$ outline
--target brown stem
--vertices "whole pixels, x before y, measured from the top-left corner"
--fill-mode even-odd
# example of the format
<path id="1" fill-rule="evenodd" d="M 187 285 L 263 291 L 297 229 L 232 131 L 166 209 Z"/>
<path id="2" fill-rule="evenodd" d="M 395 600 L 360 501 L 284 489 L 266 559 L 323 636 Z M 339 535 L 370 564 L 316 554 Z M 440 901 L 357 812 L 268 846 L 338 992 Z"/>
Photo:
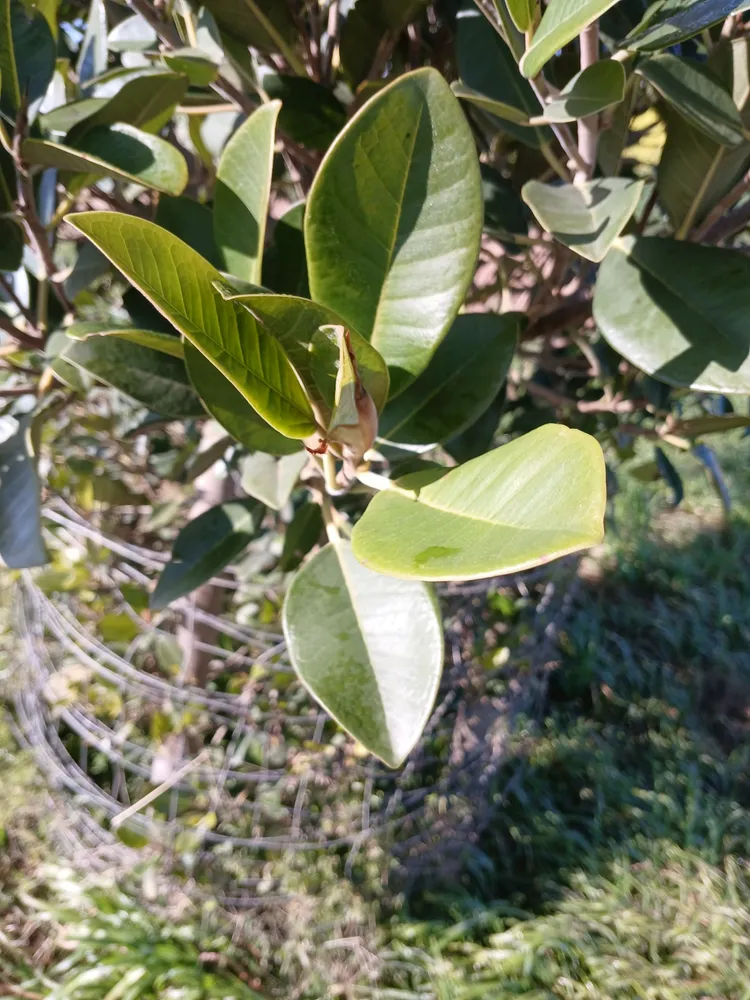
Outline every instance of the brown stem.
<path id="1" fill-rule="evenodd" d="M 599 121 L 598 114 L 579 119 L 578 128 L 578 150 L 585 166 L 584 170 L 579 170 L 576 176 L 576 180 L 584 180 L 589 178 L 593 175 L 596 163 L 598 141 Z M 580 36 L 580 67 L 584 70 L 595 63 L 599 57 L 599 34 L 598 21 L 594 22 L 584 29 Z"/>
<path id="2" fill-rule="evenodd" d="M 527 328 L 522 337 L 523 342 L 540 337 L 549 337 L 572 326 L 580 327 L 591 315 L 592 309 L 592 302 L 588 293 L 580 293 L 536 318 Z"/>
<path id="3" fill-rule="evenodd" d="M 0 329 L 14 339 L 20 345 L 30 350 L 41 350 L 43 346 L 41 339 L 32 336 L 20 330 L 9 320 L 0 315 Z"/>
<path id="4" fill-rule="evenodd" d="M 724 221 L 732 219 L 734 214 L 728 212 L 750 188 L 750 173 L 748 173 L 721 199 L 708 214 L 702 223 L 692 233 L 690 239 L 697 242 L 706 239 L 710 242 L 716 242 L 724 236 L 714 236 L 714 230 L 721 235 Z"/>
<path id="5" fill-rule="evenodd" d="M 7 296 L 17 307 L 26 320 L 29 325 L 32 329 L 36 329 L 33 315 L 29 309 L 24 305 L 16 293 L 12 285 L 1 272 L 0 274 L 0 287 Z"/>
<path id="6" fill-rule="evenodd" d="M 0 387 L 0 397 L 11 398 L 19 397 L 24 395 L 37 393 L 36 386 L 27 386 Z"/>

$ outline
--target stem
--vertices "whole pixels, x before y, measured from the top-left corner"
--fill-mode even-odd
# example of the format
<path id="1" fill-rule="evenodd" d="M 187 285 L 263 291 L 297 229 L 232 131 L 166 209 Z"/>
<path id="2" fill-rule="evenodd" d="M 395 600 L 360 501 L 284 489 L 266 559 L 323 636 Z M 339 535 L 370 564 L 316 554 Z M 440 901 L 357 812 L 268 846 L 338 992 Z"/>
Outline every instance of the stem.
<path id="1" fill-rule="evenodd" d="M 715 227 L 721 235 L 721 228 L 716 225 L 726 218 L 732 218 L 726 214 L 750 188 L 750 173 L 748 173 L 724 196 L 708 214 L 702 224 L 695 229 L 690 238 L 694 241 L 699 241 L 706 237 L 713 243 L 713 232 Z"/>
<path id="2" fill-rule="evenodd" d="M 576 181 L 586 180 L 592 176 L 595 169 L 598 143 L 599 121 L 598 113 L 578 120 L 578 150 L 585 166 L 576 173 Z M 599 32 L 598 21 L 594 22 L 584 29 L 580 36 L 580 65 L 582 71 L 595 64 L 599 57 Z"/>
<path id="3" fill-rule="evenodd" d="M 714 156 L 710 166 L 697 191 L 680 226 L 675 234 L 675 238 L 679 240 L 685 239 L 694 222 L 696 216 L 709 185 L 712 181 L 723 156 L 725 147 L 720 146 Z"/>
<path id="4" fill-rule="evenodd" d="M 31 312 L 21 301 L 10 282 L 8 282 L 4 275 L 0 272 L 0 287 L 5 295 L 15 304 L 21 313 L 32 328 L 35 327 L 34 318 Z"/>
<path id="5" fill-rule="evenodd" d="M 43 346 L 41 339 L 30 335 L 18 329 L 12 322 L 0 314 L 0 329 L 11 337 L 20 345 L 30 350 L 40 350 Z"/>
<path id="6" fill-rule="evenodd" d="M 556 156 L 548 143 L 541 143 L 540 150 L 550 166 L 555 172 L 564 182 L 568 182 L 569 177 L 565 167 Z"/>

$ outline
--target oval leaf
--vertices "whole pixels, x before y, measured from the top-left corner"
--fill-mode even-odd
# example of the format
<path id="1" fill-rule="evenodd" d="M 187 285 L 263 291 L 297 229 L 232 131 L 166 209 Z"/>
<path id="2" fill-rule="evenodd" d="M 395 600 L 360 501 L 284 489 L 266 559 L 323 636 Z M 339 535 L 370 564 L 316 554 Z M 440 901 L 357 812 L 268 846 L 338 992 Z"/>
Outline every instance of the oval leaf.
<path id="1" fill-rule="evenodd" d="M 512 314 L 505 316 L 472 313 L 459 316 L 427 367 L 417 380 L 385 408 L 380 421 L 379 437 L 395 442 L 424 445 L 442 442 L 460 433 L 476 421 L 492 402 L 505 379 L 516 345 L 518 334 L 518 317 Z"/>
<path id="2" fill-rule="evenodd" d="M 631 51 L 654 51 L 670 47 L 697 34 L 704 29 L 725 19 L 729 15 L 749 8 L 746 0 L 686 0 L 676 3 L 665 3 L 655 10 L 653 6 L 649 8 L 643 20 L 620 45 Z"/>
<path id="3" fill-rule="evenodd" d="M 618 0 L 551 0 L 545 10 L 540 24 L 519 64 L 522 75 L 532 80 L 538 75 L 544 66 L 556 53 L 580 34 L 580 32 L 618 2 Z"/>
<path id="4" fill-rule="evenodd" d="M 471 131 L 446 81 L 433 69 L 422 69 L 401 77 L 366 103 L 332 145 L 314 181 L 304 221 L 312 298 L 341 314 L 347 326 L 368 338 L 389 365 L 394 395 L 424 369 L 458 311 L 471 280 L 481 238 L 482 200 L 479 167 Z"/>
<path id="5" fill-rule="evenodd" d="M 597 62 L 581 71 L 569 81 L 556 98 L 545 105 L 543 115 L 533 122 L 556 123 L 566 123 L 597 113 L 623 100 L 626 77 L 625 70 L 619 61 L 608 59 Z"/>
<path id="6" fill-rule="evenodd" d="M 9 415 L 0 416 L 0 558 L 7 567 L 14 569 L 29 568 L 47 563 L 47 555 L 42 536 L 40 491 L 35 462 L 32 455 L 29 433 L 30 417 L 24 417 L 19 420 Z"/>
<path id="7" fill-rule="evenodd" d="M 708 391 L 750 393 L 750 327 L 747 319 L 750 312 L 750 260 L 740 252 L 656 237 L 625 237 L 610 251 L 600 270 L 594 296 L 594 316 L 603 335 L 615 350 L 643 371 L 666 383 Z"/>
<path id="8" fill-rule="evenodd" d="M 344 729 L 390 767 L 398 767 L 415 745 L 427 721 L 436 695 L 443 664 L 443 628 L 432 593 L 423 583 L 402 581 L 373 572 L 357 562 L 348 543 L 341 541 L 324 547 L 300 570 L 289 588 L 283 611 L 284 631 L 293 667 L 310 692 Z"/>
<path id="9" fill-rule="evenodd" d="M 602 260 L 635 211 L 642 193 L 644 182 L 618 178 L 603 178 L 576 184 L 545 184 L 535 180 L 527 182 L 522 189 L 522 196 L 542 226 L 562 243 L 587 259 L 596 262 Z"/>
<path id="10" fill-rule="evenodd" d="M 214 282 L 221 281 L 221 274 L 197 253 L 172 234 L 145 220 L 107 212 L 92 212 L 67 217 L 68 221 L 85 234 L 174 326 L 219 368 L 264 420 L 287 437 L 304 438 L 315 432 L 317 425 L 308 399 L 296 373 L 279 342 L 259 325 L 248 311 L 233 302 L 224 300 L 214 289 Z"/>
<path id="11" fill-rule="evenodd" d="M 595 438 L 559 425 L 546 425 L 447 473 L 435 482 L 413 490 L 389 489 L 377 494 L 354 529 L 352 540 L 356 557 L 371 569 L 409 579 L 442 580 L 464 580 L 518 572 L 601 542 L 603 535 L 603 519 L 606 496 L 604 458 Z"/>
<path id="12" fill-rule="evenodd" d="M 197 517 L 182 529 L 175 540 L 170 563 L 164 569 L 151 596 L 150 605 L 153 609 L 161 609 L 205 583 L 240 555 L 259 530 L 264 514 L 264 507 L 255 500 L 235 500 L 214 506 Z"/>
<path id="13" fill-rule="evenodd" d="M 274 510 L 280 510 L 288 501 L 302 471 L 308 460 L 308 454 L 304 449 L 297 452 L 277 459 L 271 455 L 259 452 L 244 458 L 240 465 L 242 489 L 251 496 L 261 501 Z"/>

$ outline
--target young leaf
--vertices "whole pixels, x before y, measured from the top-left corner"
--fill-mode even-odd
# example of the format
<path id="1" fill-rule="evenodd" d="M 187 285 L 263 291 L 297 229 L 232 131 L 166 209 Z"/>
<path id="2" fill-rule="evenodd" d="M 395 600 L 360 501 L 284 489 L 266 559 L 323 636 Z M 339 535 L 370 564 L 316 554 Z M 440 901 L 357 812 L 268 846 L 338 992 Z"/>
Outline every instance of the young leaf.
<path id="1" fill-rule="evenodd" d="M 481 235 L 482 205 L 479 165 L 470 129 L 446 81 L 433 69 L 422 69 L 400 77 L 365 104 L 332 145 L 314 181 L 304 221 L 312 298 L 338 312 L 348 328 L 369 339 L 385 360 L 391 372 L 392 393 L 398 393 L 424 369 L 457 313 L 472 277 Z"/>
<path id="2" fill-rule="evenodd" d="M 117 124 L 108 126 L 99 126 L 86 133 L 75 148 L 45 140 L 27 139 L 22 146 L 24 159 L 30 164 L 52 167 L 64 172 L 88 174 L 94 177 L 105 176 L 137 184 L 170 194 L 179 195 L 186 185 L 188 178 L 187 165 L 181 153 L 167 141 L 126 124 Z"/>
<path id="3" fill-rule="evenodd" d="M 608 59 L 599 61 L 587 67 L 571 79 L 554 99 L 545 104 L 542 116 L 534 121 L 542 121 L 546 123 L 566 123 L 597 113 L 623 100 L 626 77 L 624 68 L 619 61 Z"/>
<path id="4" fill-rule="evenodd" d="M 352 543 L 356 558 L 373 570 L 408 579 L 459 580 L 488 577 L 527 569 L 601 542 L 603 535 L 603 519 L 606 496 L 604 459 L 599 444 L 593 437 L 560 425 L 546 425 L 454 469 L 435 482 L 416 489 L 387 489 L 375 496 L 354 529 Z"/>
<path id="5" fill-rule="evenodd" d="M 398 580 L 373 572 L 359 563 L 345 540 L 328 545 L 311 558 L 292 581 L 285 602 L 283 616 L 284 631 L 292 663 L 300 679 L 318 701 L 344 729 L 390 767 L 398 767 L 414 747 L 428 719 L 436 695 L 443 664 L 443 630 L 432 592 L 422 582 Z"/>
<path id="6" fill-rule="evenodd" d="M 643 371 L 666 383 L 707 391 L 750 393 L 750 330 L 747 319 L 750 308 L 750 260 L 741 252 L 656 237 L 624 237 L 611 250 L 600 269 L 594 296 L 594 316 L 603 335 L 615 350 Z"/>
<path id="7" fill-rule="evenodd" d="M 320 505 L 310 501 L 306 501 L 299 508 L 285 531 L 283 548 L 278 568 L 285 572 L 291 572 L 299 566 L 309 551 L 319 542 L 324 529 L 323 517 Z"/>
<path id="8" fill-rule="evenodd" d="M 184 341 L 185 362 L 190 380 L 208 412 L 237 441 L 250 450 L 264 452 L 274 455 L 286 455 L 299 451 L 299 441 L 282 435 L 265 421 L 227 378 L 199 351 L 188 341 Z"/>
<path id="9" fill-rule="evenodd" d="M 173 417 L 198 417 L 205 413 L 198 397 L 191 386 L 182 360 L 119 337 L 99 336 L 81 340 L 71 340 L 60 353 L 59 357 L 161 414 Z M 128 331 L 136 334 L 141 331 Z"/>
<path id="10" fill-rule="evenodd" d="M 636 26 L 621 45 L 631 51 L 656 51 L 671 47 L 726 18 L 729 14 L 748 9 L 747 0 L 694 0 L 683 0 L 678 3 L 665 3 L 659 8 L 655 6 L 650 7 L 640 25 Z"/>
<path id="11" fill-rule="evenodd" d="M 576 184 L 545 184 L 535 180 L 527 181 L 522 190 L 522 196 L 542 226 L 561 242 L 588 260 L 598 262 L 602 260 L 635 211 L 642 193 L 644 182 L 618 178 L 603 178 Z"/>
<path id="12" fill-rule="evenodd" d="M 692 60 L 683 59 L 669 53 L 662 53 L 639 62 L 637 72 L 645 78 L 684 119 L 711 139 L 723 145 L 736 146 L 744 142 L 745 137 L 742 119 L 731 95 L 725 88 L 720 80 L 704 66 Z"/>
<path id="13" fill-rule="evenodd" d="M 261 268 L 270 191 L 276 123 L 281 106 L 280 101 L 274 101 L 260 107 L 243 123 L 227 144 L 219 161 L 214 207 L 214 235 L 227 271 L 241 279 L 259 284 L 261 280 Z"/>
<path id="14" fill-rule="evenodd" d="M 214 282 L 221 282 L 221 274 L 192 249 L 171 234 L 152 223 L 133 217 L 104 212 L 93 212 L 68 216 L 68 220 L 90 239 L 173 325 L 220 369 L 264 420 L 281 433 L 291 437 L 304 438 L 315 432 L 317 426 L 308 398 L 282 346 L 256 322 L 249 312 L 233 302 L 224 300 L 214 289 Z"/>
<path id="15" fill-rule="evenodd" d="M 536 14 L 536 0 L 507 0 L 507 7 L 514 24 L 520 32 L 525 32 L 534 25 Z"/>
<path id="16" fill-rule="evenodd" d="M 545 10 L 540 24 L 519 64 L 523 76 L 530 79 L 535 78 L 554 54 L 574 39 L 589 25 L 615 4 L 619 0 L 551 0 Z"/>
<path id="17" fill-rule="evenodd" d="M 462 432 L 477 420 L 496 396 L 504 380 L 515 350 L 518 334 L 518 317 L 513 314 L 502 316 L 488 314 L 468 313 L 458 317 L 424 372 L 399 396 L 386 406 L 380 422 L 379 437 L 396 442 L 423 445 L 442 442 Z"/>
<path id="18" fill-rule="evenodd" d="M 241 554 L 260 529 L 264 514 L 264 507 L 255 500 L 235 500 L 214 506 L 197 517 L 181 530 L 175 541 L 171 559 L 160 576 L 150 601 L 151 609 L 160 610 L 208 581 Z"/>
<path id="19" fill-rule="evenodd" d="M 301 472 L 308 460 L 308 454 L 304 449 L 277 459 L 270 455 L 259 452 L 243 458 L 240 466 L 242 487 L 245 492 L 275 510 L 283 508 L 289 499 Z"/>
<path id="20" fill-rule="evenodd" d="M 27 568 L 44 564 L 48 560 L 42 536 L 40 491 L 34 459 L 31 452 L 29 433 L 30 416 L 19 418 L 4 414 L 0 419 L 0 558 L 6 566 L 12 569 Z"/>

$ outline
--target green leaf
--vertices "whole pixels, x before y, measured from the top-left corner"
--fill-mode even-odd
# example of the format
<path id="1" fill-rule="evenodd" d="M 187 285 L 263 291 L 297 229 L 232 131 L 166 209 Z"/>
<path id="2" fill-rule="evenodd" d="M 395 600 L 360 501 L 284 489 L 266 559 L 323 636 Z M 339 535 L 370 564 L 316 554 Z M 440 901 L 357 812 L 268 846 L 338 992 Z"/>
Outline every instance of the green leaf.
<path id="1" fill-rule="evenodd" d="M 127 328 L 89 331 L 84 323 L 83 325 L 69 327 L 66 331 L 69 337 L 75 340 L 88 340 L 94 337 L 118 337 L 154 351 L 160 352 L 180 359 L 184 358 L 184 348 L 182 339 L 172 334 L 156 331 Z"/>
<path id="2" fill-rule="evenodd" d="M 81 340 L 71 339 L 58 356 L 62 359 L 91 374 L 99 380 L 122 392 L 156 412 L 170 417 L 195 417 L 204 415 L 203 408 L 189 381 L 184 364 L 180 359 L 120 337 L 110 336 L 99 336 Z M 137 334 L 143 331 L 131 331 Z"/>
<path id="3" fill-rule="evenodd" d="M 263 262 L 264 270 L 264 280 L 269 288 L 275 292 L 309 298 L 309 286 L 303 233 L 304 203 L 299 203 L 293 206 L 278 219 L 273 230 L 271 245 L 266 249 Z"/>
<path id="4" fill-rule="evenodd" d="M 179 238 L 213 265 L 220 268 L 223 263 L 214 239 L 213 226 L 213 214 L 210 208 L 186 196 L 174 197 L 161 196 L 159 200 L 154 221 L 160 226 Z"/>
<path id="5" fill-rule="evenodd" d="M 340 58 L 343 69 L 353 83 L 358 84 L 370 74 L 385 34 L 396 41 L 407 26 L 427 5 L 427 0 L 355 0 L 341 29 Z"/>
<path id="6" fill-rule="evenodd" d="M 523 126 L 529 126 L 531 122 L 527 112 L 516 107 L 488 97 L 481 93 L 473 90 L 457 80 L 451 86 L 452 91 L 458 99 L 468 102 L 501 119 Z"/>
<path id="7" fill-rule="evenodd" d="M 642 193 L 644 182 L 618 178 L 604 178 L 575 184 L 545 184 L 535 180 L 527 181 L 522 190 L 522 196 L 544 229 L 553 234 L 556 239 L 587 259 L 596 262 L 602 260 L 635 211 Z"/>
<path id="8" fill-rule="evenodd" d="M 242 459 L 240 466 L 242 489 L 274 510 L 280 510 L 288 501 L 302 471 L 308 460 L 308 454 L 304 449 L 292 454 L 276 458 L 271 455 L 258 452 Z"/>
<path id="9" fill-rule="evenodd" d="M 520 32 L 525 32 L 534 25 L 536 14 L 536 0 L 507 0 L 507 7 L 514 24 Z"/>
<path id="10" fill-rule="evenodd" d="M 227 378 L 199 351 L 188 341 L 184 341 L 185 362 L 190 380 L 208 412 L 237 441 L 252 451 L 260 451 L 275 455 L 290 454 L 299 451 L 299 441 L 282 435 L 265 421 Z"/>
<path id="11" fill-rule="evenodd" d="M 460 580 L 491 577 L 527 569 L 601 542 L 603 535 L 603 519 L 606 496 L 604 458 L 595 438 L 560 425 L 548 424 L 448 472 L 438 481 L 414 490 L 388 489 L 375 496 L 354 529 L 352 541 L 356 558 L 372 569 L 407 579 Z"/>
<path id="12" fill-rule="evenodd" d="M 728 0 L 668 0 L 668 2 L 652 5 L 648 10 L 643 20 L 620 45 L 631 51 L 656 51 L 670 47 L 725 19 L 729 14 L 745 10 L 750 6 L 746 0 L 735 2 Z"/>
<path id="13" fill-rule="evenodd" d="M 226 268 L 238 278 L 257 283 L 261 282 L 261 267 L 272 172 L 276 123 L 281 106 L 280 102 L 275 101 L 262 106 L 243 123 L 226 145 L 219 162 L 214 207 L 214 235 Z"/>
<path id="14" fill-rule="evenodd" d="M 541 120 L 548 123 L 565 123 L 598 113 L 606 108 L 623 101 L 626 77 L 624 68 L 619 61 L 608 59 L 599 61 L 581 71 L 568 82 L 558 95 L 545 105 Z"/>
<path id="15" fill-rule="evenodd" d="M 29 121 L 33 121 L 54 73 L 56 54 L 56 43 L 46 19 L 40 12 L 27 9 L 22 0 L 0 0 L 0 109 L 13 120 L 23 97 L 27 99 L 27 113 Z"/>
<path id="16" fill-rule="evenodd" d="M 344 729 L 390 767 L 398 767 L 415 745 L 429 717 L 438 688 L 443 662 L 443 632 L 439 613 L 430 590 L 422 582 L 406 582 L 372 572 L 357 561 L 348 543 L 343 541 L 325 546 L 300 570 L 289 588 L 283 611 L 284 631 L 292 663 L 303 684 Z"/>
<path id="17" fill-rule="evenodd" d="M 321 417 L 326 423 L 334 402 L 336 370 L 339 358 L 339 344 L 336 334 L 336 327 L 345 325 L 340 316 L 325 307 L 301 298 L 264 293 L 232 295 L 232 300 L 247 307 L 283 346 L 317 406 Z M 388 370 L 379 352 L 355 331 L 350 330 L 350 339 L 362 381 L 378 410 L 382 409 L 388 396 L 389 384 Z"/>
<path id="18" fill-rule="evenodd" d="M 444 450 L 460 464 L 480 456 L 491 449 L 494 445 L 496 433 L 505 407 L 506 395 L 505 390 L 501 390 L 487 409 L 473 424 L 460 434 L 445 442 Z"/>
<path id="19" fill-rule="evenodd" d="M 267 53 L 281 53 L 293 71 L 302 76 L 306 75 L 306 67 L 296 50 L 298 32 L 288 4 L 283 0 L 207 0 L 204 5 L 214 17 L 219 28 L 231 38 Z"/>
<path id="20" fill-rule="evenodd" d="M 104 0 L 91 0 L 87 17 L 85 22 L 86 28 L 78 53 L 78 59 L 76 65 L 76 72 L 79 83 L 83 88 L 91 80 L 101 75 L 107 68 L 107 20 Z"/>
<path id="21" fill-rule="evenodd" d="M 81 241 L 77 246 L 77 256 L 74 266 L 64 283 L 65 292 L 69 299 L 74 300 L 79 293 L 85 290 L 95 281 L 103 276 L 110 268 L 109 261 L 91 244 L 86 241 Z"/>
<path id="22" fill-rule="evenodd" d="M 470 129 L 446 81 L 433 69 L 422 69 L 400 77 L 364 105 L 332 145 L 313 183 L 304 222 L 312 298 L 340 314 L 348 327 L 370 340 L 390 368 L 392 392 L 398 393 L 423 370 L 456 315 L 473 276 L 482 228 L 482 196 L 478 161 Z"/>
<path id="23" fill-rule="evenodd" d="M 35 463 L 31 450 L 29 434 L 30 417 L 26 416 L 19 419 L 9 415 L 2 415 L 0 419 L 0 557 L 6 566 L 13 569 L 18 569 L 41 565 L 47 562 L 47 555 L 42 537 L 40 492 Z"/>
<path id="24" fill-rule="evenodd" d="M 24 159 L 31 164 L 56 168 L 60 171 L 110 177 L 142 185 L 169 194 L 180 194 L 188 180 L 187 166 L 181 153 L 167 141 L 125 124 L 117 124 L 109 126 L 99 126 L 86 133 L 74 148 L 44 140 L 27 139 L 22 146 Z"/>
<path id="25" fill-rule="evenodd" d="M 745 137 L 742 119 L 731 95 L 709 69 L 694 61 L 680 58 L 669 53 L 662 53 L 639 62 L 637 72 L 644 77 L 687 122 L 718 143 L 729 146 L 735 146 L 743 142 Z"/>
<path id="26" fill-rule="evenodd" d="M 259 531 L 264 515 L 264 507 L 255 500 L 235 500 L 214 506 L 197 517 L 182 529 L 175 540 L 171 560 L 160 576 L 150 601 L 151 609 L 160 610 L 208 581 L 239 556 Z"/>
<path id="27" fill-rule="evenodd" d="M 676 426 L 674 433 L 681 436 L 692 437 L 700 436 L 711 433 L 722 433 L 731 430 L 750 426 L 750 417 L 737 414 L 727 414 L 723 415 L 709 415 L 680 421 Z"/>
<path id="28" fill-rule="evenodd" d="M 521 76 L 516 60 L 508 46 L 472 2 L 468 0 L 457 14 L 456 29 L 456 49 L 459 76 L 466 87 L 504 106 L 514 107 L 528 119 L 541 114 L 541 106 L 528 81 Z M 507 118 L 503 120 L 495 120 L 497 127 L 525 144 L 537 147 L 551 134 L 542 128 L 531 128 Z"/>
<path id="29" fill-rule="evenodd" d="M 325 151 L 347 122 L 346 110 L 328 88 L 308 78 L 269 73 L 262 78 L 262 86 L 268 97 L 283 101 L 278 121 L 280 130 L 294 141 L 311 149 Z"/>
<path id="30" fill-rule="evenodd" d="M 468 313 L 458 317 L 426 369 L 404 392 L 385 407 L 380 422 L 379 437 L 396 442 L 423 445 L 443 442 L 465 430 L 476 421 L 492 402 L 505 379 L 516 345 L 518 334 L 518 315 L 499 316 L 490 314 Z"/>
<path id="31" fill-rule="evenodd" d="M 544 12 L 541 22 L 519 64 L 522 75 L 533 80 L 545 65 L 557 52 L 574 39 L 589 25 L 615 4 L 619 0 L 551 0 Z"/>
<path id="32" fill-rule="evenodd" d="M 164 52 L 163 57 L 164 61 L 168 67 L 177 73 L 184 74 L 191 86 L 202 88 L 209 86 L 217 78 L 219 71 L 219 66 L 213 61 L 200 48 L 181 48 Z"/>
<path id="33" fill-rule="evenodd" d="M 134 14 L 121 21 L 108 33 L 108 47 L 112 52 L 145 51 L 156 47 L 158 40 L 155 29 L 139 14 Z"/>
<path id="34" fill-rule="evenodd" d="M 89 114 L 80 116 L 76 113 L 76 120 L 68 124 L 68 133 L 65 140 L 65 144 L 79 149 L 80 138 L 97 126 L 125 123 L 140 128 L 143 132 L 157 133 L 171 116 L 175 107 L 182 99 L 187 89 L 188 82 L 186 76 L 162 70 L 143 70 L 129 80 L 109 99 L 89 98 L 61 108 L 45 117 L 45 126 L 57 129 L 70 117 L 71 109 L 83 105 L 79 110 L 91 109 Z"/>
<path id="35" fill-rule="evenodd" d="M 283 549 L 279 563 L 279 567 L 282 572 L 291 572 L 299 566 L 309 551 L 319 542 L 324 529 L 323 517 L 320 505 L 310 501 L 305 501 L 299 508 L 285 531 Z"/>
<path id="36" fill-rule="evenodd" d="M 291 437 L 304 438 L 313 433 L 317 426 L 310 404 L 282 346 L 256 322 L 249 312 L 233 302 L 224 300 L 214 289 L 213 283 L 221 280 L 221 274 L 198 254 L 171 234 L 152 223 L 133 217 L 104 212 L 94 212 L 67 216 L 68 220 L 94 243 L 174 326 L 219 368 L 260 415 L 279 432 Z"/>
<path id="37" fill-rule="evenodd" d="M 16 172 L 10 156 L 2 146 L 0 146 L 0 271 L 14 272 L 21 266 L 23 255 L 24 241 L 23 232 L 19 220 L 13 217 L 15 213 L 15 192 L 11 192 L 6 181 L 6 166 L 8 175 L 13 178 Z"/>
<path id="38" fill-rule="evenodd" d="M 504 177 L 495 169 L 487 164 L 480 164 L 484 205 L 484 232 L 511 243 L 513 234 L 528 235 L 527 213 L 524 204 L 510 181 Z"/>
<path id="39" fill-rule="evenodd" d="M 643 371 L 669 384 L 707 391 L 750 393 L 750 328 L 747 319 L 750 308 L 750 259 L 740 252 L 667 239 L 623 237 L 610 251 L 599 272 L 594 299 L 594 315 L 601 332 L 614 349 Z"/>

